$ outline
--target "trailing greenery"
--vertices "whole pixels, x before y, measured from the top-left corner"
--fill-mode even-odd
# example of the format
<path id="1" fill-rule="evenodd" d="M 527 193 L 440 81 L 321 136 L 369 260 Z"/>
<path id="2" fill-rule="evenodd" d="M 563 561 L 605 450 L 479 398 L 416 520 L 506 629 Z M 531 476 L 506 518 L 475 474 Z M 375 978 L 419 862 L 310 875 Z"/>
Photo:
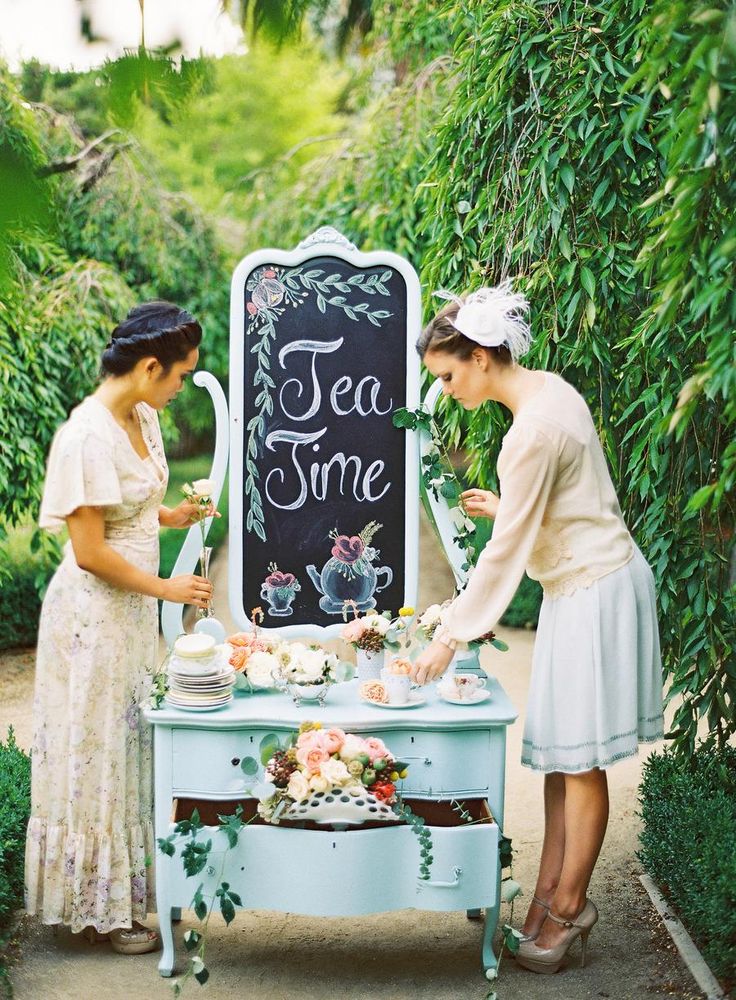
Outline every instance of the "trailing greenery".
<path id="1" fill-rule="evenodd" d="M 12 726 L 8 732 L 6 742 L 0 742 L 0 987 L 6 995 L 12 996 L 2 953 L 8 940 L 14 914 L 23 902 L 25 838 L 30 811 L 30 758 L 17 746 Z"/>
<path id="2" fill-rule="evenodd" d="M 717 749 L 701 745 L 688 761 L 668 751 L 652 754 L 645 763 L 640 794 L 641 815 L 644 824 L 639 855 L 646 869 L 666 895 L 702 951 L 713 972 L 725 980 L 736 981 L 736 747 L 727 746 Z"/>
<path id="3" fill-rule="evenodd" d="M 443 287 L 458 291 L 513 276 L 532 301 L 535 339 L 528 363 L 562 372 L 586 396 L 606 450 L 627 521 L 656 574 L 663 656 L 670 694 L 680 696 L 672 737 L 684 754 L 693 750 L 698 718 L 706 715 L 714 740 L 723 745 L 736 728 L 736 595 L 729 579 L 736 515 L 734 469 L 736 285 L 733 260 L 736 134 L 734 109 L 735 9 L 730 2 L 646 2 L 575 5 L 566 0 L 545 4 L 417 1 L 411 5 L 413 58 L 407 63 L 391 21 L 395 5 L 375 0 L 374 58 L 393 67 L 398 85 L 377 98 L 338 152 L 306 165 L 298 182 L 270 201 L 267 214 L 255 203 L 251 222 L 258 243 L 288 246 L 317 223 L 331 222 L 364 249 L 387 246 L 407 256 L 421 273 L 428 316 L 437 307 L 430 291 Z M 463 444 L 474 452 L 468 475 L 481 487 L 496 487 L 494 466 L 509 416 L 490 403 L 468 416 L 450 403 L 439 411 L 448 448 Z M 438 22 L 446 27 L 446 51 L 438 54 Z M 278 190 L 278 173 L 262 181 Z"/>

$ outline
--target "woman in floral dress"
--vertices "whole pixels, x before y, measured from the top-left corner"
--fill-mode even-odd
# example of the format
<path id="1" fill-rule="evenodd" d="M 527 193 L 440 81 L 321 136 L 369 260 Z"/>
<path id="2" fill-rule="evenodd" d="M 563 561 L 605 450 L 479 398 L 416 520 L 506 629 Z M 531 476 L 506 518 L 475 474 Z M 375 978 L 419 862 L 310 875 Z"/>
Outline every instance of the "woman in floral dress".
<path id="1" fill-rule="evenodd" d="M 522 315 L 529 304 L 506 284 L 494 289 L 482 289 L 445 307 L 424 330 L 417 347 L 429 371 L 441 380 L 443 391 L 471 410 L 490 399 L 504 404 L 514 416 L 497 461 L 501 495 L 471 489 L 461 496 L 468 515 L 494 518 L 494 532 L 463 592 L 444 611 L 433 641 L 415 663 L 415 678 L 421 683 L 438 678 L 447 668 L 457 643 L 469 641 L 493 629 L 511 600 L 525 571 L 543 584 L 544 593 L 534 651 L 521 763 L 545 773 L 545 833 L 536 888 L 524 926 L 517 961 L 534 972 L 555 973 L 573 942 L 581 937 L 584 958 L 588 936 L 599 915 L 586 893 L 609 820 L 606 769 L 637 752 L 638 743 L 662 738 L 662 684 L 653 574 L 626 528 L 588 406 L 571 385 L 553 373 L 527 369 L 515 362 L 529 347 L 530 331 Z"/>
<path id="2" fill-rule="evenodd" d="M 153 907 L 152 761 L 150 731 L 141 718 L 140 706 L 147 696 L 158 650 L 157 598 L 204 606 L 213 593 L 210 582 L 199 576 L 184 575 L 166 580 L 159 578 L 159 526 L 186 528 L 200 515 L 196 503 L 187 499 L 172 510 L 162 505 L 169 477 L 157 415 L 182 388 L 197 362 L 202 329 L 191 315 L 168 302 L 150 302 L 134 308 L 113 333 L 102 358 L 102 381 L 96 391 L 75 408 L 55 436 L 50 453 L 39 524 L 52 532 L 67 526 L 70 539 L 43 601 L 38 639 L 32 760 L 32 801 L 26 848 L 26 908 L 47 924 L 64 924 L 94 940 L 109 937 L 114 949 L 130 954 L 156 949 L 158 935 L 138 923 Z"/>

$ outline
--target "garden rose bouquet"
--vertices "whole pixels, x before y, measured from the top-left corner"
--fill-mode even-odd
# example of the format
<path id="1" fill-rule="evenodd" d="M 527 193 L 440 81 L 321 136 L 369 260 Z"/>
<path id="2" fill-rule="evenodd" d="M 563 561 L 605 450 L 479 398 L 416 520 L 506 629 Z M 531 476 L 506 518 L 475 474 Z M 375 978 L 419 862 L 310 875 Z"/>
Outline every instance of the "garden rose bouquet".
<path id="1" fill-rule="evenodd" d="M 297 641 L 281 643 L 276 654 L 279 662 L 279 675 L 287 684 L 314 685 L 326 683 L 335 683 L 349 679 L 349 675 L 352 671 L 351 666 L 342 662 L 337 655 L 316 646 L 312 646 Z"/>
<path id="2" fill-rule="evenodd" d="M 280 666 L 278 651 L 283 645 L 278 637 L 263 638 L 257 631 L 237 633 L 227 638 L 226 642 L 232 651 L 228 661 L 241 675 L 252 689 L 263 689 L 275 686 Z"/>
<path id="3" fill-rule="evenodd" d="M 397 617 L 392 616 L 391 612 L 371 612 L 361 617 L 356 612 L 354 619 L 346 623 L 340 636 L 355 649 L 361 649 L 370 652 L 379 652 L 386 649 L 397 651 L 402 647 L 402 637 L 407 637 L 410 620 L 414 613 L 414 608 L 401 608 Z M 342 616 L 347 619 L 350 602 L 346 602 Z"/>
<path id="4" fill-rule="evenodd" d="M 348 733 L 338 728 L 323 729 L 319 723 L 306 723 L 301 726 L 291 747 L 275 751 L 265 764 L 265 792 L 260 797 L 258 812 L 267 822 L 276 824 L 293 803 L 304 801 L 316 793 L 325 793 L 335 788 L 357 797 L 368 791 L 377 799 L 390 805 L 396 802 L 396 782 L 407 775 L 407 765 L 396 760 L 382 741 L 375 737 L 364 737 Z"/>

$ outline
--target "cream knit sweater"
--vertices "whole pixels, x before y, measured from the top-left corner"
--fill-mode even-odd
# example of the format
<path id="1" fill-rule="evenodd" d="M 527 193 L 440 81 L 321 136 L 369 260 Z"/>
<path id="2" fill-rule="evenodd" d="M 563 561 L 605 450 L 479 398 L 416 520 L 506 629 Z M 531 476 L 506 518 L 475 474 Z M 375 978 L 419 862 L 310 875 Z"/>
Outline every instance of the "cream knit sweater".
<path id="1" fill-rule="evenodd" d="M 588 407 L 576 390 L 557 375 L 547 372 L 542 387 L 518 412 L 504 439 L 497 466 L 500 485 L 500 501 L 492 536 L 482 552 L 464 590 L 444 611 L 435 637 L 453 648 L 457 641 L 471 641 L 494 628 L 511 601 L 524 572 L 542 584 L 546 598 L 568 596 L 626 564 L 634 555 L 634 542 L 625 526 L 603 452 Z"/>

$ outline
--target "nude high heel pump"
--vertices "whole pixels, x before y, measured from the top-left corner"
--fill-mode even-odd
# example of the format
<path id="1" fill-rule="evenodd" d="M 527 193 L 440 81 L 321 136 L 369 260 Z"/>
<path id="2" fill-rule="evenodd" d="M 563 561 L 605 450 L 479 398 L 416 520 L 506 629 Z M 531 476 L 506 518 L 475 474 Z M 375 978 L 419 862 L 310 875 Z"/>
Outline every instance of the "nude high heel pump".
<path id="1" fill-rule="evenodd" d="M 588 938 L 590 931 L 598 919 L 598 911 L 592 901 L 586 900 L 585 906 L 575 920 L 565 920 L 553 914 L 550 909 L 547 915 L 549 919 L 567 929 L 567 935 L 553 948 L 545 949 L 537 947 L 533 942 L 522 942 L 515 958 L 521 966 L 537 973 L 546 974 L 553 974 L 558 971 L 567 953 L 576 939 L 580 936 L 582 945 L 581 968 L 585 965 Z"/>
<path id="2" fill-rule="evenodd" d="M 550 908 L 550 904 L 545 902 L 535 895 L 531 900 L 545 911 L 545 919 L 547 914 L 549 914 Z M 539 929 L 535 934 L 522 934 L 518 939 L 520 943 L 535 941 L 539 933 Z"/>

